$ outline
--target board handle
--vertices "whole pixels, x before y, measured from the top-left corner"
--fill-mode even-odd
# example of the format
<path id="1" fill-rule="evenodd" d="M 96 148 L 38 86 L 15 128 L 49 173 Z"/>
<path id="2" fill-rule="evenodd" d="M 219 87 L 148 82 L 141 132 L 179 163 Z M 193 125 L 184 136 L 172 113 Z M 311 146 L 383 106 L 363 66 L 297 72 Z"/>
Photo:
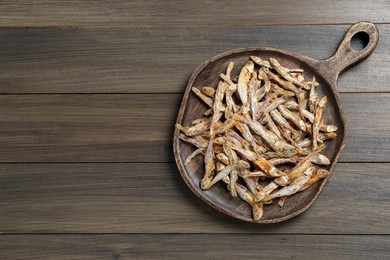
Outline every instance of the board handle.
<path id="1" fill-rule="evenodd" d="M 379 38 L 379 33 L 377 27 L 373 23 L 367 22 L 359 22 L 354 24 L 349 28 L 344 37 L 340 43 L 338 48 L 334 54 L 326 60 L 322 60 L 318 61 L 317 67 L 320 73 L 328 79 L 333 86 L 337 86 L 337 80 L 339 76 L 344 70 L 353 65 L 357 63 L 367 57 L 375 48 L 378 42 Z M 351 40 L 357 33 L 365 33 L 368 41 L 363 49 L 358 51 L 353 49 L 351 46 Z"/>

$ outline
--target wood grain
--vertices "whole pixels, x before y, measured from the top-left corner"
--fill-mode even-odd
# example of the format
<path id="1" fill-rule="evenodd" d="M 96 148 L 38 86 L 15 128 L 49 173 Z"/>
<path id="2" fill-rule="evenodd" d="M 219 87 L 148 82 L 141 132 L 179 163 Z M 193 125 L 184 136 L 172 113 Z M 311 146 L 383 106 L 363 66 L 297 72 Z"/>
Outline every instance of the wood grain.
<path id="1" fill-rule="evenodd" d="M 0 259 L 159 259 L 190 258 L 339 259 L 386 259 L 389 255 L 389 202 L 390 104 L 390 70 L 388 65 L 390 40 L 390 7 L 388 0 L 370 1 L 358 0 L 344 1 L 261 1 L 249 0 L 244 3 L 236 1 L 128 1 L 122 0 L 100 1 L 58 0 L 3 0 L 0 8 Z M 233 219 L 214 210 L 198 199 L 186 186 L 173 162 L 172 143 L 173 126 L 188 77 L 198 65 L 216 54 L 235 48 L 265 46 L 280 48 L 317 59 L 327 58 L 333 53 L 350 24 L 361 20 L 379 23 L 380 40 L 376 50 L 368 59 L 352 68 L 340 77 L 338 85 L 344 107 L 349 127 L 349 137 L 341 160 L 315 204 L 304 214 L 287 222 L 274 225 L 252 225 Z"/>
<path id="2" fill-rule="evenodd" d="M 171 157 L 171 138 L 174 126 L 174 120 L 179 104 L 180 95 L 22 95 L 0 96 L 0 121 L 2 126 L 0 130 L 0 157 L 2 162 L 37 162 L 64 162 L 68 161 L 95 162 L 109 161 L 120 162 L 133 162 L 168 161 Z"/>
<path id="3" fill-rule="evenodd" d="M 103 28 L 99 29 L 85 28 L 6 28 L 0 29 L 0 93 L 182 93 L 193 70 L 200 64 L 216 54 L 235 48 L 265 46 L 287 50 L 318 59 L 328 58 L 335 50 L 349 26 L 286 26 L 212 27 L 148 28 Z M 389 92 L 390 70 L 387 63 L 390 58 L 388 47 L 390 43 L 390 25 L 379 25 L 380 40 L 376 49 L 368 59 L 345 72 L 339 80 L 339 92 Z"/>
<path id="4" fill-rule="evenodd" d="M 90 164 L 2 164 L 0 170 L 0 205 L 1 211 L 0 232 L 13 233 L 28 233 L 32 232 L 57 233 L 71 232 L 80 233 L 227 233 L 348 234 L 389 234 L 388 217 L 390 213 L 390 198 L 387 193 L 390 182 L 388 176 L 389 164 L 339 163 L 317 200 L 307 212 L 289 221 L 271 225 L 250 224 L 227 216 L 209 207 L 192 193 L 181 178 L 176 166 L 172 163 L 124 164 L 88 163 Z"/>
<path id="5" fill-rule="evenodd" d="M 155 0 L 145 2 L 140 0 L 134 1 L 117 0 L 109 1 L 95 1 L 41 0 L 32 2 L 27 0 L 11 1 L 2 1 L 0 12 L 0 24 L 5 26 L 126 26 L 199 25 L 222 24 L 309 24 L 330 23 L 351 23 L 361 20 L 368 20 L 372 22 L 390 22 L 389 14 L 390 8 L 386 0 L 371 1 L 357 0 L 348 1 L 348 5 L 338 1 L 300 1 L 293 4 L 286 0 L 276 2 L 271 0 L 262 1 L 248 0 L 244 4 L 231 0 L 222 2 L 216 1 L 201 1 L 183 2 L 178 0 L 167 3 Z"/>
<path id="6" fill-rule="evenodd" d="M 195 259 L 238 259 L 255 257 L 260 258 L 284 259 L 288 258 L 309 259 L 385 259 L 390 252 L 388 245 L 390 241 L 390 236 L 351 236 L 347 235 L 335 236 L 301 235 L 276 235 L 272 236 L 237 234 L 222 235 L 217 234 L 211 235 L 200 234 L 174 235 L 141 235 L 32 235 L 28 236 L 14 235 L 8 235 L 0 236 L 0 256 L 5 259 L 73 259 L 181 259 L 186 258 Z"/>
<path id="7" fill-rule="evenodd" d="M 182 94 L 158 94 L 148 95 L 144 94 L 118 95 L 0 95 L 0 144 L 0 162 L 158 162 L 164 162 L 173 161 L 172 143 L 174 124 Z M 389 162 L 390 145 L 388 141 L 390 133 L 390 114 L 386 111 L 390 109 L 390 94 L 341 94 L 341 100 L 344 107 L 349 131 L 346 147 L 341 157 L 341 162 Z"/>

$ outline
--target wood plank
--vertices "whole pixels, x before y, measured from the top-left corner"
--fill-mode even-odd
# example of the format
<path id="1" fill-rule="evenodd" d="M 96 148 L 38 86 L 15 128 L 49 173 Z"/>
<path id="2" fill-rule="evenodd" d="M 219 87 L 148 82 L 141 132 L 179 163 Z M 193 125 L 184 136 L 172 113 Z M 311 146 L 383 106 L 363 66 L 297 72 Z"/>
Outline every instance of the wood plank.
<path id="1" fill-rule="evenodd" d="M 367 163 L 341 163 L 337 165 L 333 175 L 312 207 L 305 213 L 287 222 L 270 225 L 250 225 L 222 214 L 208 206 L 194 195 L 184 183 L 174 163 L 122 164 L 91 163 L 87 164 L 2 164 L 0 171 L 0 205 L 1 211 L 0 232 L 25 233 L 35 232 L 54 233 L 72 232 L 83 233 L 254 233 L 347 234 L 390 234 L 388 219 L 390 212 L 390 198 L 387 193 L 390 182 L 388 176 L 389 164 Z"/>
<path id="2" fill-rule="evenodd" d="M 388 134 L 390 134 L 390 112 L 390 94 L 349 94 L 347 95 L 341 95 L 341 99 L 346 116 L 347 124 L 349 128 L 345 150 L 343 155 L 341 161 L 345 161 L 378 162 L 382 161 L 389 162 L 390 146 L 389 138 Z M 376 151 L 383 151 L 382 156 Z M 354 99 L 354 101 L 349 102 L 350 99 Z"/>
<path id="3" fill-rule="evenodd" d="M 107 1 L 80 1 L 58 0 L 53 1 L 45 0 L 34 1 L 22 0 L 15 1 L 3 0 L 0 12 L 0 26 L 132 26 L 191 25 L 228 24 L 287 24 L 351 23 L 361 20 L 368 20 L 374 22 L 390 22 L 389 14 L 390 8 L 386 0 L 369 1 L 359 0 L 350 0 L 348 4 L 338 1 L 324 1 L 318 0 L 301 2 L 293 4 L 286 0 L 275 1 L 269 0 L 262 1 L 248 0 L 244 4 L 231 0 L 221 3 L 217 1 L 200 1 L 184 2 L 176 0 L 168 3 L 156 0 L 146 1 L 127 1 L 123 0 Z"/>
<path id="4" fill-rule="evenodd" d="M 182 93 L 192 71 L 200 64 L 212 56 L 230 49 L 242 47 L 267 46 L 288 50 L 317 59 L 325 59 L 333 53 L 349 26 L 314 26 L 294 27 L 288 26 L 276 27 L 272 26 L 226 27 L 142 28 L 101 29 L 81 28 L 26 28 L 10 29 L 4 28 L 0 30 L 0 93 Z M 343 92 L 389 92 L 390 68 L 387 64 L 390 59 L 390 25 L 379 25 L 380 40 L 376 50 L 369 58 L 346 72 L 339 80 L 339 89 Z"/>
<path id="5" fill-rule="evenodd" d="M 179 95 L 18 95 L 16 96 L 0 96 L 0 121 L 2 126 L 0 132 L 0 153 L 2 162 L 22 162 L 29 161 L 36 162 L 77 161 L 86 162 L 91 161 L 95 162 L 110 161 L 121 162 L 167 161 L 171 159 L 171 141 L 174 125 L 174 121 L 179 105 Z"/>
<path id="6" fill-rule="evenodd" d="M 303 235 L 276 235 L 272 236 L 236 234 L 216 234 L 212 235 L 206 234 L 166 235 L 148 235 L 141 234 L 137 235 L 30 235 L 26 236 L 16 235 L 0 235 L 0 256 L 5 259 L 89 259 L 208 259 L 235 259 L 250 258 L 281 259 L 293 258 L 304 259 L 386 259 L 390 252 L 388 245 L 390 241 L 390 236 L 351 236 L 347 235 L 337 236 Z"/>
<path id="7" fill-rule="evenodd" d="M 173 129 L 182 94 L 158 94 L 148 95 L 144 94 L 118 95 L 75 95 L 0 95 L 0 144 L 0 162 L 164 162 L 173 161 L 172 144 Z M 341 98 L 346 114 L 349 131 L 346 148 L 341 158 L 342 162 L 389 162 L 390 145 L 388 141 L 390 133 L 390 116 L 388 112 L 390 108 L 390 94 L 342 94 Z"/>

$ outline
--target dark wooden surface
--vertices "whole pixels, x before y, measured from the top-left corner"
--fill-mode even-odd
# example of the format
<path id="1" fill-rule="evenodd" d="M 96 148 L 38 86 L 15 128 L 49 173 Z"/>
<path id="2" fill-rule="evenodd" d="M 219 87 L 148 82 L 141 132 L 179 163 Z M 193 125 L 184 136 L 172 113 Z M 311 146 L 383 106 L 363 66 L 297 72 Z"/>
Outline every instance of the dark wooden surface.
<path id="1" fill-rule="evenodd" d="M 182 93 L 193 70 L 200 64 L 216 54 L 235 48 L 248 47 L 267 46 L 286 50 L 317 59 L 325 59 L 332 55 L 350 25 L 333 25 L 283 26 L 223 26 L 211 27 L 203 26 L 185 27 L 99 28 L 94 27 L 68 28 L 5 28 L 0 30 L 0 63 L 2 71 L 0 75 L 0 93 Z M 376 49 L 369 59 L 351 68 L 342 75 L 338 84 L 340 92 L 390 92 L 390 69 L 388 65 L 390 58 L 388 47 L 390 43 L 390 24 L 378 24 L 380 40 Z"/>
<path id="2" fill-rule="evenodd" d="M 386 1 L 298 1 L 293 4 L 289 1 L 169 1 L 51 1 L 1 1 L 0 9 L 0 259 L 51 259 L 224 258 L 232 258 L 369 259 L 389 259 L 390 211 L 389 177 L 390 169 L 390 52 L 390 4 Z M 349 26 L 360 19 L 378 23 L 380 38 L 377 48 L 369 58 L 343 74 L 339 80 L 339 88 L 349 130 L 346 148 L 329 181 L 312 207 L 302 215 L 284 223 L 264 226 L 241 222 L 215 211 L 192 194 L 181 178 L 173 161 L 172 144 L 173 126 L 188 77 L 196 66 L 216 54 L 237 47 L 266 46 L 284 49 L 321 60 L 331 55 Z"/>
<path id="3" fill-rule="evenodd" d="M 367 20 L 378 23 L 390 21 L 389 4 L 387 0 L 368 1 L 364 0 L 353 0 L 346 2 L 334 0 L 326 1 L 319 0 L 309 1 L 301 0 L 295 3 L 285 0 L 278 1 L 268 0 L 261 1 L 249 0 L 243 2 L 231 0 L 225 1 L 188 1 L 184 2 L 178 0 L 166 2 L 157 0 L 144 1 L 138 0 L 133 1 L 119 0 L 100 1 L 96 0 L 91 1 L 51 0 L 38 0 L 33 3 L 28 0 L 13 1 L 9 0 L 3 0 L 1 8 L 2 13 L 0 22 L 5 26 L 141 26 L 164 26 L 175 25 L 188 26 L 211 25 L 282 24 L 353 23 L 362 20 Z"/>
<path id="4" fill-rule="evenodd" d="M 270 236 L 239 234 L 175 234 L 171 235 L 161 234 L 138 234 L 134 235 L 6 235 L 0 236 L 0 251 L 5 255 L 10 255 L 14 259 L 78 259 L 198 259 L 227 259 L 223 257 L 228 255 L 230 259 L 246 259 L 255 257 L 257 259 L 287 259 L 292 258 L 309 260 L 316 259 L 370 259 L 374 255 L 379 259 L 387 259 L 390 252 L 388 245 L 390 241 L 389 237 L 377 235 L 369 236 L 333 235 L 326 236 L 316 235 L 274 235 Z"/>
<path id="5" fill-rule="evenodd" d="M 390 182 L 388 175 L 389 163 L 339 163 L 318 199 L 309 210 L 298 217 L 287 222 L 271 225 L 259 225 L 242 222 L 217 212 L 208 206 L 191 193 L 180 176 L 175 163 L 74 163 L 48 164 L 42 163 L 34 164 L 25 164 L 2 164 L 0 175 L 2 182 L 0 193 L 1 220 L 0 231 L 8 233 L 129 233 L 230 233 L 303 234 L 380 234 L 385 235 L 390 233 L 388 218 L 390 211 L 390 199 L 387 192 Z"/>

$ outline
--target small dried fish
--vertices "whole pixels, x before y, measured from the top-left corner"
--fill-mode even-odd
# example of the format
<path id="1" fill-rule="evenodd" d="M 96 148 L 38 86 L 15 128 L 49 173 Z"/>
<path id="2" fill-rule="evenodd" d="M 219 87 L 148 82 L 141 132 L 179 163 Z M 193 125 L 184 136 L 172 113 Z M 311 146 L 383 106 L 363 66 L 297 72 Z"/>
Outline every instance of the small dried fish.
<path id="1" fill-rule="evenodd" d="M 263 157 L 268 160 L 270 159 L 277 158 L 286 158 L 297 155 L 298 153 L 298 151 L 296 150 L 286 150 L 288 151 L 278 152 L 267 152 L 262 154 Z"/>
<path id="2" fill-rule="evenodd" d="M 289 186 L 284 187 L 281 189 L 273 193 L 271 193 L 269 197 L 266 197 L 266 199 L 272 199 L 284 196 L 289 196 L 294 194 L 300 190 L 311 177 L 314 171 L 315 171 L 315 167 L 310 167 L 300 176 L 295 179 Z"/>
<path id="3" fill-rule="evenodd" d="M 255 171 L 253 172 L 248 171 L 244 172 L 239 176 L 243 178 L 252 177 L 265 177 L 269 176 L 262 171 Z"/>
<path id="4" fill-rule="evenodd" d="M 257 75 L 256 71 L 253 71 L 251 77 L 257 79 Z"/>
<path id="5" fill-rule="evenodd" d="M 245 183 L 246 183 L 246 185 L 250 191 L 254 194 L 258 193 L 255 181 L 250 177 L 245 177 L 243 178 Z"/>
<path id="6" fill-rule="evenodd" d="M 222 178 L 222 181 L 227 184 L 228 184 L 227 187 L 228 191 L 230 191 L 230 180 L 229 176 L 225 176 L 227 177 Z"/>
<path id="7" fill-rule="evenodd" d="M 289 91 L 279 87 L 277 84 L 272 84 L 273 93 L 274 93 L 281 96 L 286 99 L 291 98 L 289 97 L 294 97 L 295 95 L 295 93 L 291 91 Z"/>
<path id="8" fill-rule="evenodd" d="M 213 147 L 215 155 L 216 154 L 224 152 L 223 151 L 223 146 L 222 145 L 214 144 Z"/>
<path id="9" fill-rule="evenodd" d="M 304 101 L 306 100 L 305 97 L 305 93 L 303 92 L 301 92 L 298 97 L 298 108 L 300 115 L 301 119 L 304 120 L 305 120 L 305 118 L 303 114 L 303 110 L 305 110 L 307 105 L 308 104 Z"/>
<path id="10" fill-rule="evenodd" d="M 216 174 L 216 175 L 210 183 L 208 187 L 209 188 L 211 187 L 219 181 L 228 176 L 233 169 L 236 169 L 237 166 L 231 165 L 224 167 L 221 171 Z"/>
<path id="11" fill-rule="evenodd" d="M 273 120 L 270 115 L 267 109 L 265 109 L 264 114 L 267 121 L 268 127 L 279 139 L 280 140 L 284 140 L 284 138 L 278 128 Z"/>
<path id="12" fill-rule="evenodd" d="M 239 112 L 239 106 L 235 104 L 235 103 L 232 96 L 236 91 L 237 89 L 236 85 L 232 86 L 229 86 L 227 90 L 226 91 L 226 102 L 227 106 L 226 110 L 228 111 L 228 116 L 225 117 L 227 118 L 225 119 L 229 119 L 232 115 L 232 114 L 237 112 L 238 110 Z M 226 114 L 226 112 L 225 110 L 225 116 Z"/>
<path id="13" fill-rule="evenodd" d="M 229 147 L 225 145 L 223 147 L 224 152 L 227 156 L 229 160 L 229 165 L 237 165 L 239 161 L 239 159 L 235 151 Z"/>
<path id="14" fill-rule="evenodd" d="M 247 161 L 243 160 L 239 160 L 237 164 L 240 170 L 248 170 L 251 166 Z"/>
<path id="15" fill-rule="evenodd" d="M 313 77 L 312 82 L 310 84 L 311 86 L 309 94 L 309 111 L 313 113 L 314 113 L 316 106 L 316 105 L 318 101 L 318 96 L 315 91 L 315 87 L 318 86 L 318 85 L 314 76 Z"/>
<path id="16" fill-rule="evenodd" d="M 329 133 L 337 131 L 337 127 L 333 125 L 325 125 L 321 120 L 320 130 L 325 132 Z M 314 121 L 315 115 L 305 109 L 302 111 L 305 118 L 306 117 L 312 124 Z M 330 139 L 332 139 L 331 137 Z"/>
<path id="17" fill-rule="evenodd" d="M 268 77 L 268 76 L 264 70 L 264 67 L 263 67 L 259 69 L 258 74 L 258 79 L 264 81 L 266 84 L 269 80 L 270 81 Z"/>
<path id="18" fill-rule="evenodd" d="M 288 196 L 283 196 L 279 198 L 278 205 L 281 207 L 283 207 Z"/>
<path id="19" fill-rule="evenodd" d="M 267 99 L 264 104 L 265 107 L 262 107 L 257 116 L 257 118 L 263 118 L 260 120 L 261 124 L 265 124 L 267 123 L 267 119 L 264 115 L 264 111 L 266 111 L 270 112 L 276 109 L 277 107 L 285 102 L 285 99 L 283 98 L 270 99 L 272 98 L 268 99 Z"/>
<path id="20" fill-rule="evenodd" d="M 279 151 L 281 150 L 280 143 L 277 136 L 273 133 L 257 122 L 249 119 L 241 115 L 235 114 L 234 116 L 233 114 L 233 119 L 239 121 L 248 125 L 255 133 L 259 135 L 272 147 L 276 150 Z"/>
<path id="21" fill-rule="evenodd" d="M 275 121 L 276 123 L 290 131 L 291 131 L 292 135 L 296 137 L 299 136 L 299 132 L 293 128 L 291 126 L 280 113 L 279 111 L 275 110 L 274 110 L 270 112 L 270 114 Z"/>
<path id="22" fill-rule="evenodd" d="M 283 145 L 283 149 L 290 150 L 296 149 L 301 150 L 302 146 L 301 148 L 291 137 L 291 132 L 283 127 L 284 126 L 280 126 L 277 128 L 281 130 L 279 131 L 282 135 L 291 145 L 287 146 L 288 144 L 287 145 Z M 298 133 L 299 135 L 299 132 Z"/>
<path id="23" fill-rule="evenodd" d="M 308 188 L 315 183 L 320 180 L 326 178 L 330 175 L 329 171 L 328 171 L 325 169 L 319 169 L 315 171 L 315 172 L 311 177 L 304 185 L 300 190 L 301 191 L 302 191 Z"/>
<path id="24" fill-rule="evenodd" d="M 226 78 L 227 76 L 230 80 L 231 76 L 231 73 L 233 69 L 234 65 L 234 62 L 230 62 L 227 67 L 226 72 Z"/>
<path id="25" fill-rule="evenodd" d="M 244 147 L 246 149 L 250 149 L 250 144 L 243 138 L 237 133 L 235 131 L 231 130 L 229 130 L 227 134 L 228 137 L 230 137 L 232 138 L 228 140 L 235 142 L 239 147 Z"/>
<path id="26" fill-rule="evenodd" d="M 254 69 L 254 64 L 252 61 L 248 61 L 241 70 L 240 74 L 239 75 L 237 86 L 237 90 L 240 98 L 242 102 L 243 106 L 246 106 L 248 102 L 248 84 L 252 73 Z"/>
<path id="27" fill-rule="evenodd" d="M 263 190 L 265 194 L 269 194 L 273 192 L 273 191 L 279 187 L 275 182 L 271 182 L 266 186 L 265 186 Z"/>
<path id="28" fill-rule="evenodd" d="M 270 58 L 270 62 L 272 66 L 282 77 L 291 82 L 305 89 L 309 89 L 309 87 L 307 85 L 303 84 L 298 80 L 290 75 L 288 70 L 281 66 L 279 62 L 275 59 L 274 58 Z"/>
<path id="29" fill-rule="evenodd" d="M 222 101 L 226 90 L 226 85 L 222 82 L 220 81 L 217 88 L 215 96 L 215 98 L 212 108 L 213 106 L 213 114 L 211 119 L 210 128 L 210 137 L 211 139 L 214 138 L 214 130 L 213 125 L 221 118 L 222 114 L 221 112 L 223 107 Z"/>
<path id="30" fill-rule="evenodd" d="M 312 159 L 325 147 L 321 146 L 316 149 L 316 150 L 312 152 L 303 159 L 296 164 L 296 165 L 288 174 L 281 177 L 275 179 L 274 182 L 281 186 L 285 186 L 301 175 L 304 171 L 310 167 Z"/>
<path id="31" fill-rule="evenodd" d="M 213 142 L 214 141 L 210 140 L 208 145 L 207 150 L 204 157 L 205 168 L 205 172 L 203 177 L 200 183 L 200 185 L 202 189 L 206 189 L 210 188 L 211 182 L 214 175 L 215 167 L 215 163 L 213 146 Z"/>
<path id="32" fill-rule="evenodd" d="M 218 160 L 226 165 L 229 165 L 229 157 L 224 153 L 218 153 L 216 156 L 216 157 Z"/>
<path id="33" fill-rule="evenodd" d="M 260 191 L 256 194 L 255 198 L 255 202 L 258 202 L 263 201 L 264 204 L 264 202 L 266 197 L 275 190 L 279 187 L 275 182 L 271 182 Z M 267 203 L 266 201 L 265 203 Z"/>
<path id="34" fill-rule="evenodd" d="M 326 103 L 327 103 L 327 97 L 325 96 L 320 100 L 316 109 L 316 112 L 315 117 L 313 123 L 313 128 L 312 132 L 313 140 L 313 149 L 316 149 L 318 145 L 317 142 L 321 124 Z"/>
<path id="35" fill-rule="evenodd" d="M 281 105 L 286 101 L 284 98 L 279 98 L 271 100 L 270 104 L 266 107 L 266 110 L 270 112 L 271 111 L 272 111 L 277 108 Z"/>
<path id="36" fill-rule="evenodd" d="M 223 170 L 226 166 L 226 165 L 221 162 L 217 161 L 216 164 L 216 172 L 219 172 Z"/>
<path id="37" fill-rule="evenodd" d="M 311 138 L 307 138 L 303 140 L 302 140 L 297 143 L 299 147 L 304 148 L 310 147 L 312 143 L 312 142 Z"/>
<path id="38" fill-rule="evenodd" d="M 195 125 L 201 123 L 208 122 L 211 120 L 208 118 L 198 118 L 200 119 L 196 119 L 191 122 L 192 125 Z"/>
<path id="39" fill-rule="evenodd" d="M 184 163 L 186 165 L 188 165 L 192 159 L 203 152 L 203 150 L 199 148 L 196 150 L 188 156 Z"/>
<path id="40" fill-rule="evenodd" d="M 304 121 L 298 116 L 289 110 L 283 105 L 279 105 L 278 108 L 278 109 L 283 116 L 287 119 L 291 120 L 300 130 L 305 131 L 306 131 L 306 126 Z"/>
<path id="41" fill-rule="evenodd" d="M 208 141 L 204 138 L 201 136 L 196 136 L 192 137 L 192 138 L 187 136 L 183 134 L 180 134 L 179 137 L 182 140 L 189 143 L 194 145 L 195 147 L 206 150 L 206 149 L 208 146 Z"/>
<path id="42" fill-rule="evenodd" d="M 222 111 L 223 111 L 223 107 L 224 107 L 222 103 L 223 98 L 227 87 L 226 86 L 223 82 L 220 81 L 217 88 L 215 95 L 215 98 L 212 106 L 213 110 L 213 116 L 217 114 Z"/>
<path id="43" fill-rule="evenodd" d="M 310 161 L 313 163 L 320 165 L 328 165 L 330 164 L 330 160 L 324 155 L 320 154 L 316 154 L 316 156 Z"/>
<path id="44" fill-rule="evenodd" d="M 301 82 L 302 84 L 306 84 L 305 80 L 302 74 L 300 73 L 295 73 L 296 75 L 297 80 Z M 308 91 L 309 88 L 310 87 L 306 88 Z"/>
<path id="45" fill-rule="evenodd" d="M 310 135 L 310 133 L 307 127 L 307 124 L 306 127 L 308 131 L 306 132 L 304 132 L 300 131 L 298 136 L 295 136 L 294 139 L 295 142 L 300 142 L 300 141 L 305 139 L 306 138 Z"/>
<path id="46" fill-rule="evenodd" d="M 175 124 L 176 128 L 183 132 L 185 135 L 190 136 L 195 136 L 200 134 L 206 131 L 210 128 L 210 120 L 206 120 L 208 121 L 202 121 L 195 125 L 188 127 L 184 127 L 179 124 Z"/>
<path id="47" fill-rule="evenodd" d="M 265 68 L 264 67 L 264 71 L 270 79 L 274 80 L 275 82 L 279 84 L 279 86 L 285 89 L 293 92 L 297 96 L 298 96 L 300 92 L 298 88 L 292 83 L 288 81 L 286 81 L 282 79 L 278 76 L 270 71 L 269 69 Z"/>
<path id="48" fill-rule="evenodd" d="M 257 84 L 257 79 L 254 77 L 253 76 L 249 83 L 248 94 L 250 106 L 250 109 L 253 121 L 254 120 L 256 120 L 257 112 L 257 101 L 256 92 L 255 88 Z"/>
<path id="49" fill-rule="evenodd" d="M 255 202 L 255 196 L 243 186 L 239 184 L 236 184 L 235 188 L 236 187 L 238 195 L 252 207 L 252 213 L 254 221 L 256 221 L 260 220 L 263 214 L 263 203 L 259 202 Z"/>
<path id="50" fill-rule="evenodd" d="M 287 101 L 284 103 L 285 107 L 289 109 L 290 110 L 297 111 L 299 110 L 299 106 L 298 103 L 297 103 L 294 101 L 288 100 L 290 101 Z"/>
<path id="51" fill-rule="evenodd" d="M 264 60 L 256 56 L 251 56 L 249 61 L 240 69 L 238 75 L 232 75 L 234 63 L 230 62 L 225 71 L 219 75 L 220 80 L 216 88 L 210 85 L 199 88 L 192 88 L 192 92 L 202 100 L 208 108 L 201 117 L 194 119 L 188 127 L 176 123 L 176 128 L 180 130 L 179 138 L 195 146 L 194 151 L 185 159 L 185 165 L 198 155 L 203 154 L 204 172 L 199 185 L 204 191 L 219 182 L 225 183 L 228 191 L 233 198 L 238 196 L 252 206 L 252 214 L 255 221 L 260 220 L 263 214 L 263 205 L 272 204 L 275 198 L 279 198 L 278 205 L 282 208 L 288 197 L 309 187 L 320 180 L 328 177 L 330 173 L 324 169 L 316 169 L 313 165 L 317 167 L 330 165 L 331 161 L 325 155 L 320 153 L 325 147 L 326 141 L 336 138 L 337 126 L 326 123 L 326 96 L 321 99 L 315 90 L 319 85 L 314 77 L 311 82 L 306 82 L 301 68 L 285 68 L 276 59 Z"/>
<path id="52" fill-rule="evenodd" d="M 211 87 L 205 86 L 201 88 L 202 92 L 207 96 L 211 98 L 214 98 L 215 96 L 215 89 Z"/>
<path id="53" fill-rule="evenodd" d="M 216 122 L 213 127 L 215 131 L 214 134 L 216 135 L 224 133 L 228 131 L 228 130 L 233 128 L 237 123 L 235 120 L 229 119 L 223 123 L 220 125 L 219 126 Z"/>
<path id="54" fill-rule="evenodd" d="M 261 169 L 269 176 L 274 177 L 278 177 L 284 174 L 284 173 L 279 170 L 268 161 L 261 156 L 251 151 L 250 151 L 238 146 L 232 142 L 227 142 L 226 144 L 231 148 L 241 154 L 246 158 L 251 161 Z"/>
<path id="55" fill-rule="evenodd" d="M 228 76 L 221 73 L 220 76 L 220 78 L 228 84 L 228 85 L 232 86 L 236 85 L 235 84 Z"/>
<path id="56" fill-rule="evenodd" d="M 259 101 L 265 96 L 268 94 L 271 88 L 271 84 L 270 81 L 267 81 L 260 89 L 256 91 L 257 102 L 258 101 Z"/>
<path id="57" fill-rule="evenodd" d="M 254 56 L 250 56 L 250 57 L 254 63 L 259 64 L 257 65 L 263 66 L 268 68 L 272 68 L 271 64 L 269 64 L 271 63 L 267 61 L 260 58 L 261 57 Z"/>
<path id="58" fill-rule="evenodd" d="M 232 196 L 233 197 L 237 197 L 237 191 L 236 186 L 238 178 L 238 173 L 236 169 L 233 169 L 230 173 L 230 192 Z"/>
<path id="59" fill-rule="evenodd" d="M 290 69 L 284 68 L 286 69 L 291 73 L 289 74 L 296 73 L 297 75 L 297 72 L 299 76 L 300 75 L 302 74 L 299 74 L 304 72 L 304 70 L 299 68 L 294 68 Z"/>
<path id="60" fill-rule="evenodd" d="M 205 103 L 210 107 L 212 107 L 214 102 L 213 99 L 205 95 L 198 89 L 194 87 L 192 87 L 192 89 L 193 93 L 194 93 Z"/>
<path id="61" fill-rule="evenodd" d="M 249 127 L 245 124 L 241 123 L 237 123 L 239 124 L 236 124 L 236 127 L 240 132 L 244 138 L 250 145 L 256 153 L 260 153 L 260 154 L 266 151 L 265 149 L 257 144 L 253 136 L 250 131 Z"/>
<path id="62" fill-rule="evenodd" d="M 338 127 L 337 129 L 337 126 L 333 125 L 326 125 L 322 124 L 320 128 L 320 130 L 325 132 L 329 133 L 337 131 Z"/>
<path id="63" fill-rule="evenodd" d="M 272 163 L 275 166 L 288 163 L 296 164 L 298 163 L 300 158 L 296 157 L 289 157 L 287 158 L 274 158 L 269 160 L 271 164 Z"/>
<path id="64" fill-rule="evenodd" d="M 333 132 L 321 133 L 320 134 L 318 138 L 318 141 L 322 143 L 324 142 L 322 141 L 325 141 L 333 139 L 338 135 L 332 131 Z"/>

